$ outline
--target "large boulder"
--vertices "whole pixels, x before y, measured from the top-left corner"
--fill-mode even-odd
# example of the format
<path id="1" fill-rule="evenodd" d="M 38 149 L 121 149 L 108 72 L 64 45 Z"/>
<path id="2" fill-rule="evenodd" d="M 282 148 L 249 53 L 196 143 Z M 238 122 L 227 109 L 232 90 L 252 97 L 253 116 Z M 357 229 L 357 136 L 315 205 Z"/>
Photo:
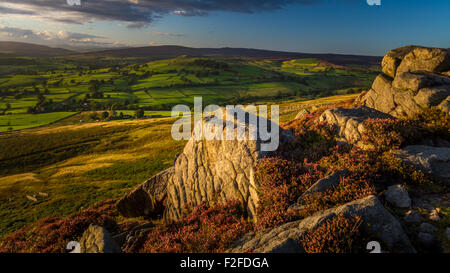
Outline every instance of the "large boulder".
<path id="1" fill-rule="evenodd" d="M 394 78 L 398 72 L 399 73 L 423 70 L 433 72 L 446 72 L 450 70 L 450 58 L 449 49 L 431 48 L 416 46 L 407 46 L 401 48 L 395 49 L 388 52 L 382 60 L 382 72 L 389 77 Z"/>
<path id="2" fill-rule="evenodd" d="M 416 47 L 411 51 L 407 54 L 406 54 L 398 68 L 397 73 L 420 71 L 441 72 L 445 72 L 450 70 L 450 49 L 432 48 L 420 47 Z"/>
<path id="3" fill-rule="evenodd" d="M 390 50 L 385 56 L 382 61 L 382 72 L 386 75 L 392 78 L 394 78 L 398 67 L 401 63 L 404 57 L 409 53 L 416 48 L 418 47 L 414 46 L 407 46 L 401 48 Z"/>
<path id="4" fill-rule="evenodd" d="M 338 207 L 319 212 L 314 215 L 298 221 L 287 223 L 283 225 L 256 233 L 250 233 L 234 243 L 228 251 L 238 253 L 249 252 L 256 253 L 287 252 L 304 252 L 298 241 L 308 230 L 313 230 L 318 227 L 327 220 L 332 219 L 340 215 L 350 218 L 358 216 L 362 218 L 362 225 L 364 229 L 378 240 L 393 249 L 403 252 L 415 252 L 415 250 L 398 220 L 388 212 L 376 197 L 373 195 L 362 199 L 354 201 Z"/>
<path id="5" fill-rule="evenodd" d="M 421 170 L 425 172 L 433 175 L 441 179 L 447 183 L 450 183 L 450 147 L 436 147 L 417 145 L 411 145 L 413 146 L 408 146 L 400 150 L 395 151 L 394 155 L 399 158 L 404 162 L 412 165 Z"/>
<path id="6" fill-rule="evenodd" d="M 157 174 L 140 185 L 132 191 L 121 198 L 117 204 L 118 211 L 125 217 L 136 217 L 143 216 L 152 217 L 163 213 L 164 208 L 163 203 L 167 195 L 166 187 L 168 182 L 174 173 L 174 168 L 172 167 Z"/>
<path id="7" fill-rule="evenodd" d="M 81 252 L 84 253 L 121 253 L 121 250 L 110 234 L 107 230 L 100 226 L 94 225 L 90 225 L 87 230 L 83 234 L 80 240 Z"/>
<path id="8" fill-rule="evenodd" d="M 193 136 L 187 143 L 182 154 L 177 158 L 174 168 L 174 173 L 167 185 L 167 197 L 164 218 L 168 221 L 176 220 L 183 216 L 185 209 L 197 205 L 204 201 L 225 202 L 229 200 L 239 201 L 247 211 L 248 217 L 255 220 L 257 204 L 259 200 L 258 196 L 259 184 L 255 177 L 255 165 L 258 159 L 266 156 L 271 152 L 261 148 L 268 143 L 262 140 L 259 135 L 255 138 L 237 139 L 235 127 L 245 128 L 246 133 L 254 129 L 249 122 L 253 117 L 247 113 L 244 119 L 235 116 L 231 113 L 226 113 L 227 122 L 219 122 L 223 131 L 222 140 L 198 140 Z M 291 141 L 295 138 L 291 132 L 281 129 L 278 124 L 259 118 L 258 127 L 265 122 L 274 130 L 279 132 L 279 146 Z M 235 130 L 234 140 L 229 140 L 225 135 L 228 129 Z M 209 119 L 202 119 L 203 128 L 209 128 Z"/>
<path id="9" fill-rule="evenodd" d="M 406 47 L 391 51 L 384 57 L 382 64 L 382 69 L 383 73 L 376 78 L 370 90 L 364 93 L 356 100 L 356 104 L 373 108 L 396 117 L 412 117 L 419 113 L 422 108 L 437 107 L 443 111 L 448 113 L 448 99 L 450 95 L 450 78 L 447 72 L 450 68 L 450 53 L 448 49 L 443 49 L 416 47 Z"/>
<path id="10" fill-rule="evenodd" d="M 162 213 L 165 220 L 169 222 L 178 220 L 191 208 L 203 202 L 225 202 L 230 200 L 239 201 L 246 210 L 250 219 L 255 219 L 258 196 L 259 183 L 255 178 L 255 167 L 257 160 L 270 154 L 273 150 L 267 149 L 272 143 L 275 150 L 279 146 L 293 141 L 294 137 L 291 131 L 281 129 L 278 124 L 256 116 L 241 109 L 226 110 L 223 120 L 213 117 L 205 118 L 196 123 L 195 128 L 203 128 L 204 132 L 210 132 L 209 137 L 218 135 L 222 132 L 221 138 L 207 138 L 206 133 L 200 138 L 196 137 L 196 129 L 192 134 L 181 155 L 178 156 L 175 162 L 175 166 L 154 176 L 120 199 L 117 205 L 118 210 L 123 216 L 130 217 L 146 216 L 151 217 L 157 216 Z M 263 124 L 266 131 L 271 132 L 269 136 L 262 135 L 259 129 Z M 278 135 L 273 137 L 272 133 L 276 131 Z M 256 125 L 251 121 L 257 121 Z"/>
<path id="11" fill-rule="evenodd" d="M 370 118 L 374 119 L 379 118 L 384 119 L 393 117 L 389 115 L 368 107 L 362 106 L 363 107 L 351 108 L 350 109 L 344 108 L 335 108 L 326 110 L 318 119 L 319 122 L 326 121 L 327 123 L 332 125 L 336 128 L 341 141 L 345 141 L 351 144 L 361 145 L 362 135 L 365 129 L 364 126 L 364 121 Z"/>

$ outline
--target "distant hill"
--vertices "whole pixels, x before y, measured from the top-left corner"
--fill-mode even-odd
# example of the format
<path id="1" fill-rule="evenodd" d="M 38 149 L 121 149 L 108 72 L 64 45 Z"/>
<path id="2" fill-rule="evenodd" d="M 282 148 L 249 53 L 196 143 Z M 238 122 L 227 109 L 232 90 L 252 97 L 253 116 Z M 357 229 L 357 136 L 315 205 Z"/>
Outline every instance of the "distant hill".
<path id="1" fill-rule="evenodd" d="M 315 58 L 329 62 L 338 65 L 346 65 L 350 64 L 361 65 L 379 65 L 382 57 L 376 56 L 347 55 L 337 54 L 316 54 L 278 51 L 242 48 L 195 48 L 179 46 L 155 46 L 100 50 L 82 53 L 62 48 L 55 48 L 47 46 L 20 42 L 0 42 L 0 54 L 8 54 L 17 56 L 34 57 L 44 57 L 67 56 L 86 58 L 99 57 L 132 58 L 145 58 L 151 60 L 173 58 L 183 55 L 195 57 L 208 57 L 231 58 L 235 57 L 240 58 L 284 59 L 297 58 Z"/>
<path id="2" fill-rule="evenodd" d="M 183 55 L 192 56 L 227 57 L 225 58 L 234 57 L 261 58 L 275 58 L 279 59 L 286 58 L 315 58 L 339 65 L 355 64 L 364 65 L 379 65 L 382 57 L 374 56 L 345 55 L 337 54 L 316 54 L 289 52 L 276 51 L 255 49 L 241 48 L 194 48 L 178 46 L 149 46 L 147 47 L 141 47 L 121 49 L 117 49 L 100 51 L 78 54 L 75 56 L 84 57 L 94 57 L 139 58 L 160 59 L 177 57 Z"/>
<path id="3" fill-rule="evenodd" d="M 68 55 L 73 54 L 76 52 L 65 49 L 59 48 L 54 48 L 47 46 L 40 45 L 27 43 L 17 42 L 0 42 L 0 54 L 7 54 L 19 56 L 32 57 L 50 57 Z"/>

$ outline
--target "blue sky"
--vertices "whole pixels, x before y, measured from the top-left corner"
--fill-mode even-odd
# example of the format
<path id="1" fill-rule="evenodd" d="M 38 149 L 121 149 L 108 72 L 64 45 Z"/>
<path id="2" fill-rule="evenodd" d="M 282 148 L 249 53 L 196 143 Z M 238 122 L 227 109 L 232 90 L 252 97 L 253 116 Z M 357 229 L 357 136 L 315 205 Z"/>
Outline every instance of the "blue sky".
<path id="1" fill-rule="evenodd" d="M 369 6 L 365 0 L 183 0 L 81 0 L 81 6 L 68 6 L 65 0 L 7 0 L 0 3 L 0 40 L 9 40 L 78 47 L 108 47 L 162 45 L 167 44 L 200 47 L 242 47 L 314 53 L 340 53 L 374 55 L 382 55 L 389 49 L 411 44 L 439 47 L 450 47 L 450 0 L 421 1 L 415 0 L 381 0 L 381 6 Z"/>

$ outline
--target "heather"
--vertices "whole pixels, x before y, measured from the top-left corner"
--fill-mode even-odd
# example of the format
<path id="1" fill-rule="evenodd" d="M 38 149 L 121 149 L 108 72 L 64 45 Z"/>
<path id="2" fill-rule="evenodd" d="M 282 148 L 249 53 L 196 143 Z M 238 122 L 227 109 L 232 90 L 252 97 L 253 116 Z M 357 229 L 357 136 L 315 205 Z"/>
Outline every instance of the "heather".
<path id="1" fill-rule="evenodd" d="M 280 152 L 276 156 L 262 159 L 257 164 L 257 179 L 261 184 L 257 229 L 272 227 L 297 219 L 311 215 L 316 212 L 335 207 L 373 194 L 379 195 L 389 186 L 394 184 L 435 186 L 439 184 L 429 175 L 411 166 L 404 163 L 393 155 L 393 150 L 409 145 L 421 143 L 425 137 L 445 137 L 440 130 L 425 118 L 430 114 L 414 120 L 392 119 L 368 119 L 365 123 L 366 130 L 362 137 L 366 149 L 337 142 L 337 132 L 325 122 L 312 122 L 327 108 L 325 107 L 305 116 L 301 119 L 287 123 L 284 127 L 292 130 L 296 138 L 289 148 Z M 334 172 L 345 169 L 349 172 L 340 179 L 339 185 L 321 193 L 303 195 L 300 210 L 289 209 L 307 189 L 319 179 Z M 438 124 L 444 124 L 446 119 L 441 118 Z"/>
<path id="2" fill-rule="evenodd" d="M 94 224 L 102 226 L 109 230 L 113 230 L 117 228 L 117 224 L 115 220 L 116 213 L 114 207 L 116 200 L 107 200 L 99 203 L 89 208 L 64 218 L 53 217 L 43 219 L 33 224 L 23 228 L 12 234 L 4 238 L 0 242 L 0 253 L 65 253 L 68 242 L 73 241 L 77 241 L 90 224 Z"/>
<path id="3" fill-rule="evenodd" d="M 192 208 L 178 221 L 167 223 L 155 221 L 155 227 L 139 238 L 131 248 L 127 248 L 126 252 L 161 253 L 225 252 L 238 239 L 248 232 L 257 232 L 310 216 L 317 212 L 336 207 L 374 194 L 384 203 L 383 193 L 390 185 L 399 184 L 407 186 L 413 194 L 417 189 L 430 193 L 442 190 L 442 185 L 434 177 L 404 163 L 394 155 L 393 151 L 408 145 L 420 144 L 424 139 L 447 140 L 448 125 L 448 117 L 436 111 L 424 113 L 412 120 L 394 119 L 369 119 L 364 123 L 366 130 L 362 136 L 363 148 L 339 142 L 336 130 L 325 122 L 316 122 L 317 117 L 328 107 L 322 107 L 298 120 L 285 124 L 284 128 L 293 131 L 295 140 L 270 156 L 258 160 L 255 170 L 255 177 L 259 184 L 258 192 L 259 200 L 255 222 L 248 220 L 247 211 L 239 201 L 230 201 L 223 203 L 203 202 Z M 116 200 L 109 200 L 80 211 L 65 218 L 52 217 L 41 220 L 18 231 L 2 239 L 0 243 L 0 252 L 64 252 L 68 241 L 79 240 L 89 224 L 96 224 L 104 227 L 115 235 L 135 229 L 138 225 L 135 221 L 121 222 L 115 207 Z M 306 233 L 299 241 L 307 253 L 333 253 L 362 252 L 361 246 L 368 238 L 361 226 L 361 219 L 357 217 L 349 218 L 342 215 L 326 221 L 317 228 Z M 303 195 L 305 191 L 320 179 L 340 170 L 348 170 L 340 179 L 339 184 L 323 192 Z"/>
<path id="4" fill-rule="evenodd" d="M 179 221 L 166 225 L 159 226 L 149 233 L 144 241 L 141 248 L 132 250 L 145 253 L 187 253 L 224 252 L 232 242 L 251 230 L 252 226 L 247 221 L 243 210 L 239 202 L 233 201 L 229 201 L 224 204 L 208 204 L 204 202 L 194 208 L 192 212 Z"/>
<path id="5" fill-rule="evenodd" d="M 361 247 L 365 245 L 363 242 L 367 242 L 368 238 L 361 225 L 362 221 L 360 217 L 355 217 L 350 219 L 342 215 L 340 215 L 332 219 L 327 220 L 317 228 L 308 232 L 300 238 L 300 242 L 307 253 L 363 253 L 366 251 Z"/>

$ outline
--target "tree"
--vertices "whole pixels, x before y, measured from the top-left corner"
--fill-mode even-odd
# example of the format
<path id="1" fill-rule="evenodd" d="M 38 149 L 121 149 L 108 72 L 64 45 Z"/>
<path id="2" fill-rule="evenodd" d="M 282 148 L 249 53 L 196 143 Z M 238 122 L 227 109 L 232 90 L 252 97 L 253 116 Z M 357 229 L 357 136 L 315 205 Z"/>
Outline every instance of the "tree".
<path id="1" fill-rule="evenodd" d="M 105 110 L 102 114 L 102 119 L 104 120 L 108 118 L 109 117 L 109 113 L 106 111 Z"/>
<path id="2" fill-rule="evenodd" d="M 140 108 L 141 109 L 137 109 L 135 112 L 135 116 L 136 118 L 140 118 L 144 117 L 144 110 Z"/>

